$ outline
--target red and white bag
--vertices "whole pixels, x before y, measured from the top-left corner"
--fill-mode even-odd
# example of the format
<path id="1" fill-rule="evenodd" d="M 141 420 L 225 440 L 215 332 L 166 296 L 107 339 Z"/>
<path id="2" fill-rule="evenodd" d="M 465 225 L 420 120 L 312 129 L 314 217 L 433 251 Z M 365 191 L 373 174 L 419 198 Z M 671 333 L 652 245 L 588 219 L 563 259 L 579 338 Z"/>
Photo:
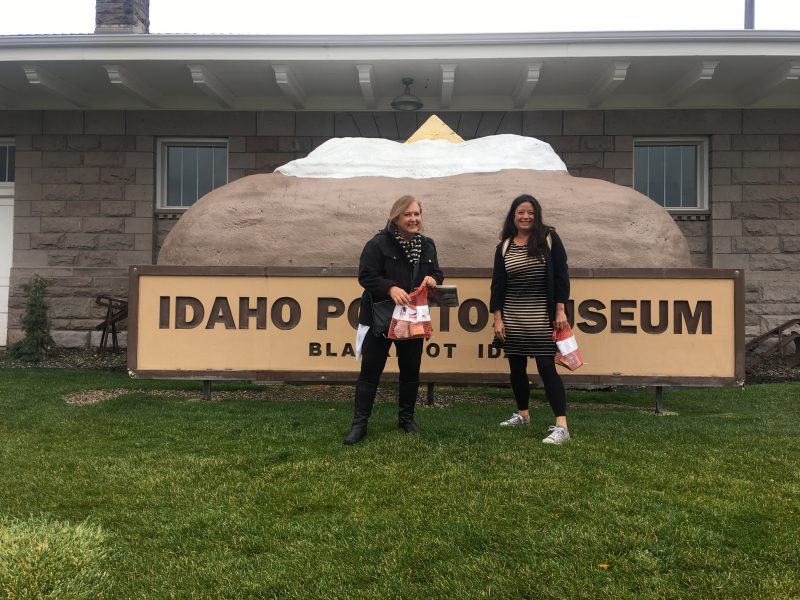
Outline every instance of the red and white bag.
<path id="1" fill-rule="evenodd" d="M 558 351 L 555 356 L 555 361 L 557 365 L 562 366 L 572 371 L 575 370 L 584 364 L 582 356 L 577 344 L 577 341 L 568 323 L 561 331 L 553 329 L 553 339 L 556 344 Z"/>
<path id="2" fill-rule="evenodd" d="M 428 303 L 428 292 L 426 286 L 422 285 L 410 294 L 411 306 L 395 306 L 388 334 L 389 339 L 400 340 L 405 340 L 419 338 L 430 338 L 432 334 L 432 328 Z"/>

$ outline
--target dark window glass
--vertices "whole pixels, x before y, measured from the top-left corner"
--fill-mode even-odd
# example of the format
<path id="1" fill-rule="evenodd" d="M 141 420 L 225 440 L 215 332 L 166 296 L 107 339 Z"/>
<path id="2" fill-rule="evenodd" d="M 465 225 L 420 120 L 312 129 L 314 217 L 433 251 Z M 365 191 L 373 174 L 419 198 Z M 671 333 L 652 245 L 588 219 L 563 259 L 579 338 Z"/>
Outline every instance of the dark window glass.
<path id="1" fill-rule="evenodd" d="M 681 207 L 682 175 L 681 146 L 664 146 L 664 188 L 663 205 L 668 208 L 674 208 Z"/>
<path id="2" fill-rule="evenodd" d="M 682 189 L 681 193 L 682 199 L 682 206 L 692 208 L 697 207 L 698 202 L 697 198 L 698 194 L 697 175 L 697 146 L 682 146 Z"/>
<path id="3" fill-rule="evenodd" d="M 8 154 L 8 146 L 0 145 L 0 182 L 7 182 L 8 180 L 7 158 Z"/>
<path id="4" fill-rule="evenodd" d="M 167 206 L 181 206 L 182 184 L 182 170 L 183 166 L 182 155 L 182 148 L 169 145 L 167 160 Z"/>
<path id="5" fill-rule="evenodd" d="M 15 147 L 10 145 L 7 149 L 7 163 L 8 167 L 7 174 L 7 182 L 15 182 Z"/>
<path id="6" fill-rule="evenodd" d="M 182 147 L 183 159 L 183 182 L 181 198 L 181 206 L 191 206 L 198 198 L 197 180 L 198 168 L 198 147 Z"/>
<path id="7" fill-rule="evenodd" d="M 694 144 L 637 144 L 634 148 L 634 189 L 647 196 L 666 208 L 698 208 L 698 147 Z"/>
<path id="8" fill-rule="evenodd" d="M 198 175 L 197 196 L 198 200 L 213 189 L 213 168 L 214 148 L 210 147 L 198 147 Z"/>
<path id="9" fill-rule="evenodd" d="M 227 150 L 226 146 L 186 145 L 177 145 L 169 144 L 167 150 L 166 207 L 187 207 L 192 205 L 201 197 L 218 187 L 227 183 Z"/>
<path id="10" fill-rule="evenodd" d="M 647 146 L 636 146 L 634 149 L 634 189 L 644 195 L 648 195 L 648 184 L 649 154 Z"/>
<path id="11" fill-rule="evenodd" d="M 228 175 L 227 160 L 227 149 L 223 147 L 214 147 L 214 188 L 227 184 Z"/>
<path id="12" fill-rule="evenodd" d="M 660 204 L 664 205 L 665 190 L 664 155 L 664 146 L 652 146 L 648 148 L 649 159 L 648 178 L 648 196 Z"/>

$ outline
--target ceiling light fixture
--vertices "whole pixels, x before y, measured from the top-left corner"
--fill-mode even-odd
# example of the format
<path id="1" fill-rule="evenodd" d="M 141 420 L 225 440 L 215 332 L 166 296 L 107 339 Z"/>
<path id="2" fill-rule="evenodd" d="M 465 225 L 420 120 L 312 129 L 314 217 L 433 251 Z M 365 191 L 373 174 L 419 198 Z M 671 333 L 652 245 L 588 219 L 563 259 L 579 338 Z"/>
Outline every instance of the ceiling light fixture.
<path id="1" fill-rule="evenodd" d="M 410 87 L 414 83 L 414 78 L 403 77 L 401 83 L 405 86 L 403 94 L 400 95 L 394 98 L 391 103 L 392 108 L 396 110 L 407 111 L 415 111 L 421 109 L 423 105 L 422 101 L 416 96 L 411 94 Z"/>

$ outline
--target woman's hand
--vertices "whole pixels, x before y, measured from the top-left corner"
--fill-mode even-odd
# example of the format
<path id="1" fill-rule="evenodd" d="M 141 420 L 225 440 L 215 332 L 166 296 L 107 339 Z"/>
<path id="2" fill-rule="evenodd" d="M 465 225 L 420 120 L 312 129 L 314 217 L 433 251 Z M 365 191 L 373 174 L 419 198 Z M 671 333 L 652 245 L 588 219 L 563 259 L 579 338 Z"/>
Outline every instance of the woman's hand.
<path id="1" fill-rule="evenodd" d="M 411 305 L 411 300 L 408 294 L 401 288 L 397 286 L 392 286 L 389 291 L 390 296 L 396 305 L 407 306 Z"/>
<path id="2" fill-rule="evenodd" d="M 561 302 L 556 304 L 555 319 L 553 325 L 555 330 L 559 331 L 563 329 L 567 326 L 568 322 L 566 316 L 564 306 Z"/>
<path id="3" fill-rule="evenodd" d="M 505 331 L 504 324 L 501 317 L 495 316 L 493 324 L 493 330 L 495 337 L 499 339 L 501 342 L 505 342 Z"/>
<path id="4" fill-rule="evenodd" d="M 424 285 L 432 289 L 436 288 L 437 284 L 436 280 L 433 277 L 429 276 L 425 276 L 425 277 L 422 281 L 422 285 Z"/>

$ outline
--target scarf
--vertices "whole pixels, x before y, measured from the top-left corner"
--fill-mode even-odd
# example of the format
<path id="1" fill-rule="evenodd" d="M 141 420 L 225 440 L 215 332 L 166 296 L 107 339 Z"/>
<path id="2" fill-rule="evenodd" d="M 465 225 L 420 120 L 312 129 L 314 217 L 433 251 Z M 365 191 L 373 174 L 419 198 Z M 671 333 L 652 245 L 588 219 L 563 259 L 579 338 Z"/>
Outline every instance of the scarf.
<path id="1" fill-rule="evenodd" d="M 422 247 L 422 235 L 416 232 L 409 241 L 405 240 L 398 232 L 396 227 L 392 223 L 390 230 L 402 248 L 408 260 L 412 265 L 418 263 L 420 259 Z"/>

